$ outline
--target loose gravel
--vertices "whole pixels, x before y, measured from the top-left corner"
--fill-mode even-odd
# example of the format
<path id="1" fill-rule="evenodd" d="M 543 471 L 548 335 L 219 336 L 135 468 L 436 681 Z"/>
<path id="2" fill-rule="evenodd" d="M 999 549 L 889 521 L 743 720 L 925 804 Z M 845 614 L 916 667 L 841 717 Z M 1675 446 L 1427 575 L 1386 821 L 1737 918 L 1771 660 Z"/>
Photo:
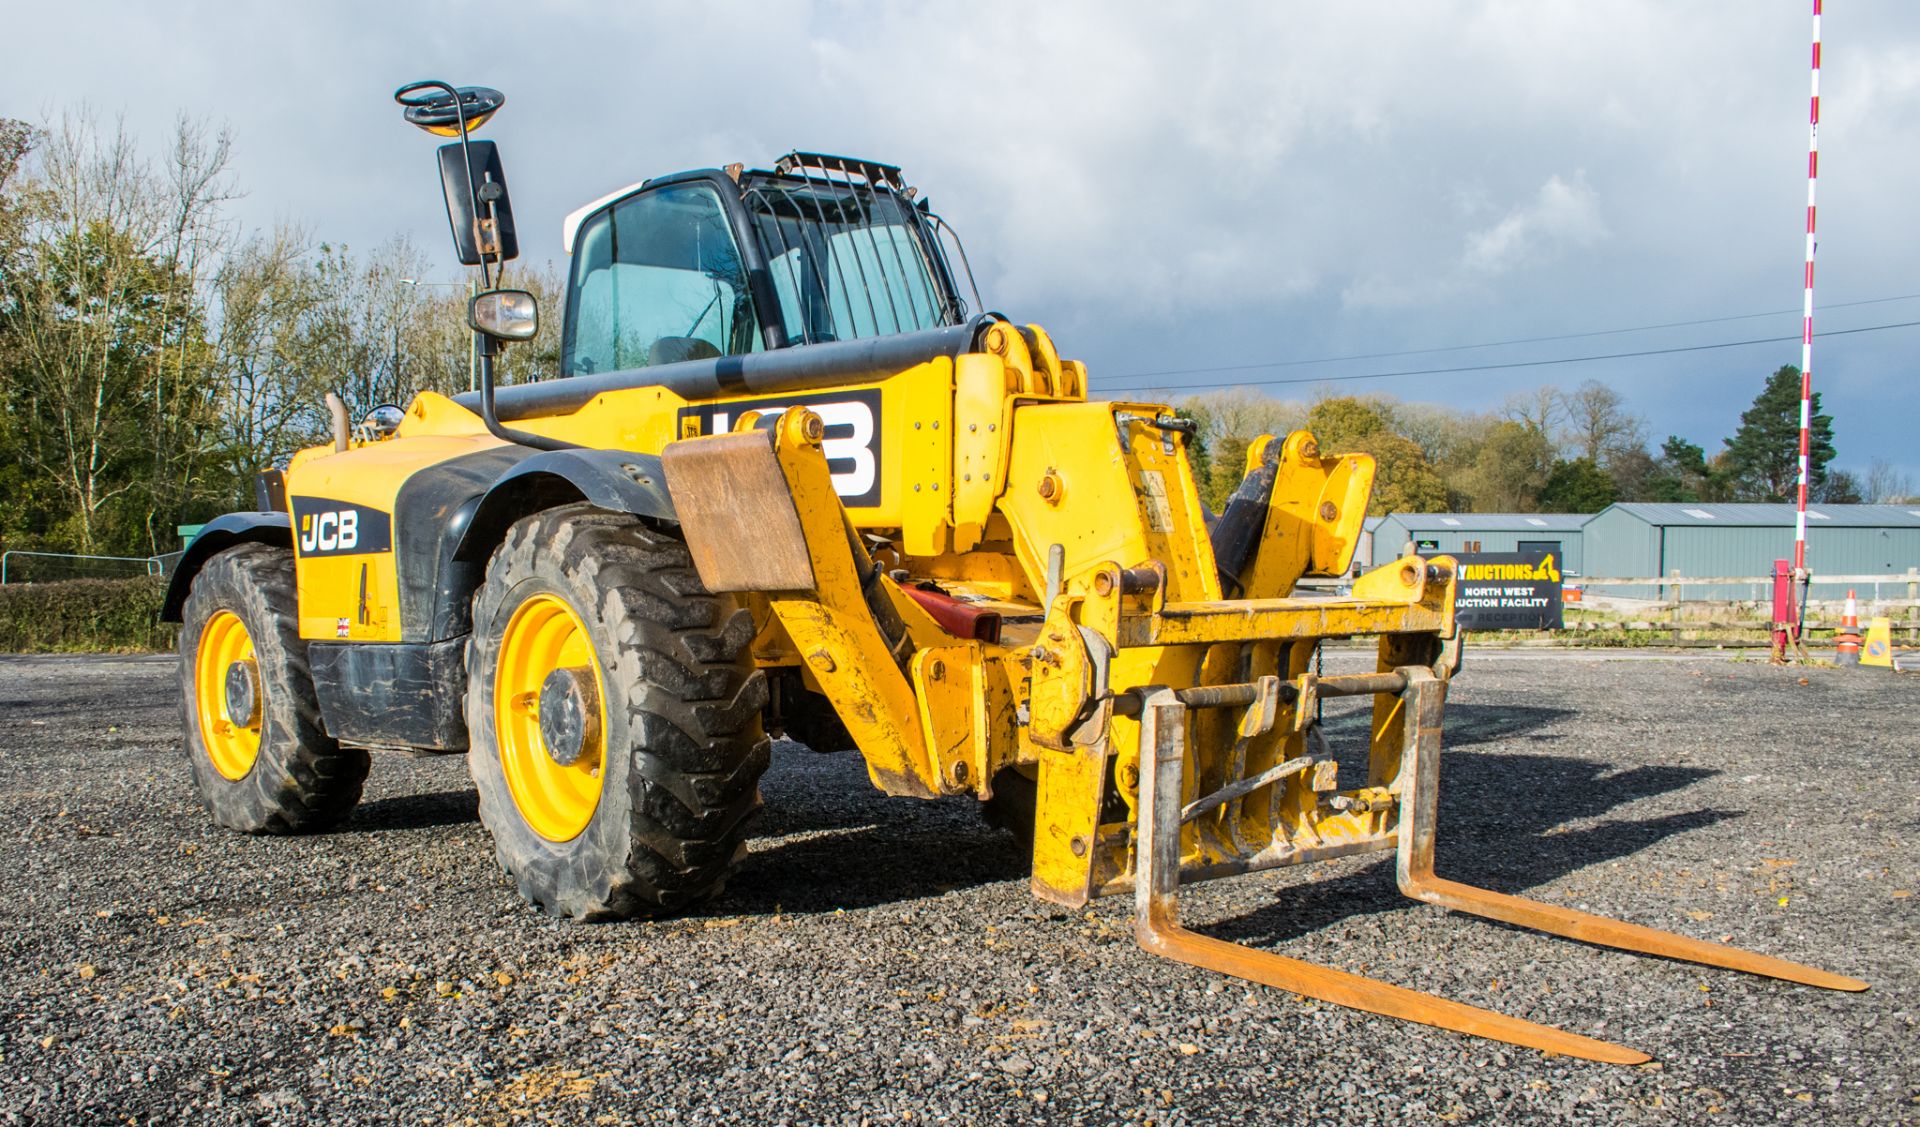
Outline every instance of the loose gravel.
<path id="1" fill-rule="evenodd" d="M 1808 962 L 1871 980 L 1870 993 L 1845 995 L 1583 946 L 1402 900 L 1384 854 L 1197 886 L 1185 894 L 1187 921 L 1211 934 L 1637 1046 L 1658 1063 L 1631 1069 L 1566 1060 L 1330 1007 L 1148 957 L 1132 944 L 1126 902 L 1069 913 L 1030 899 L 1014 839 L 985 825 L 971 802 L 888 800 L 869 788 L 858 758 L 780 745 L 764 785 L 767 811 L 745 868 L 722 898 L 691 918 L 589 926 L 546 920 L 524 907 L 494 863 L 462 760 L 377 756 L 364 801 L 340 832 L 295 839 L 244 838 L 211 827 L 192 792 L 179 740 L 173 663 L 150 659 L 0 658 L 0 1123 L 1345 1123 L 1920 1123 L 1920 967 L 1915 934 L 1920 828 L 1920 679 L 1877 672 L 1801 671 L 1695 655 L 1657 661 L 1471 652 L 1450 707 L 1439 858 L 1444 875 Z M 1329 713 L 1336 743 L 1363 735 L 1363 717 Z"/>

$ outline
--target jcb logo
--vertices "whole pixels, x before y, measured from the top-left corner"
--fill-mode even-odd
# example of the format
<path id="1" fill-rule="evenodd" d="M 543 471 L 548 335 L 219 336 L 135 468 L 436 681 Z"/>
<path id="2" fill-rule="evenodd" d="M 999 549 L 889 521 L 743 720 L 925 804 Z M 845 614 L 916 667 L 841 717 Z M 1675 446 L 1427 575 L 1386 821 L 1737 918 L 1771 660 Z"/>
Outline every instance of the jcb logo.
<path id="1" fill-rule="evenodd" d="M 680 414 L 680 436 L 726 434 L 743 413 L 779 414 L 791 406 L 805 406 L 819 415 L 826 428 L 823 446 L 836 492 L 848 508 L 870 507 L 880 502 L 881 437 L 877 424 L 882 399 L 878 390 L 849 390 L 844 391 L 731 402 L 685 408 Z"/>
<path id="2" fill-rule="evenodd" d="M 390 550 L 390 516 L 380 510 L 319 498 L 294 497 L 291 501 L 296 523 L 299 554 L 303 557 L 384 552 Z"/>
<path id="3" fill-rule="evenodd" d="M 358 545 L 358 511 L 350 509 L 343 511 L 326 511 L 303 520 L 301 548 L 304 553 L 336 550 L 349 551 Z"/>

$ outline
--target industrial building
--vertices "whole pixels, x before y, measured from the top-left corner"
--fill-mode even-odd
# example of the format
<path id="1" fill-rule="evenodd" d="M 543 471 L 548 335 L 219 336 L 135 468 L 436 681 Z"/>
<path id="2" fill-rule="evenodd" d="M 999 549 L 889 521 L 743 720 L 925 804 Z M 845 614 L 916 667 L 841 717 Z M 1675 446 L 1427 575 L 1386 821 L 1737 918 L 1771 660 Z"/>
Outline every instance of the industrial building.
<path id="1" fill-rule="evenodd" d="M 1539 551 L 1553 552 L 1564 575 L 1574 578 L 1584 573 L 1583 532 L 1591 514 L 1513 513 L 1422 513 L 1387 515 L 1372 528 L 1371 559 L 1376 565 L 1398 557 L 1410 540 L 1421 555 L 1479 552 L 1500 553 Z"/>
<path id="2" fill-rule="evenodd" d="M 1398 514 L 1369 519 L 1356 559 L 1375 566 L 1397 557 L 1410 541 L 1424 555 L 1481 552 L 1555 551 L 1568 583 L 1579 586 L 1581 578 L 1691 577 L 1762 577 L 1770 575 L 1774 561 L 1793 557 L 1795 508 L 1792 504 L 1617 503 L 1597 514 L 1460 513 Z M 1815 579 L 1809 598 L 1820 601 L 1843 599 L 1851 586 L 1865 599 L 1906 598 L 1910 569 L 1920 568 L 1920 505 L 1816 505 L 1808 510 L 1808 562 Z M 1750 583 L 1669 588 L 1664 597 L 1706 600 L 1761 600 L 1770 596 L 1765 583 Z M 1663 597 L 1652 585 L 1608 585 L 1588 588 L 1595 596 L 1652 599 Z M 1853 582 L 1820 583 L 1820 576 L 1867 576 L 1888 575 L 1883 586 Z"/>
<path id="3" fill-rule="evenodd" d="M 1584 521 L 1585 574 L 1597 577 L 1752 577 L 1770 575 L 1775 559 L 1792 559 L 1796 510 L 1792 504 L 1695 504 L 1617 503 Z M 1808 565 L 1815 578 L 1809 596 L 1815 600 L 1843 599 L 1851 583 L 1820 584 L 1820 575 L 1889 575 L 1884 591 L 1860 590 L 1861 597 L 1905 597 L 1904 575 L 1920 564 L 1920 505 L 1811 505 L 1807 515 Z M 1694 586 L 1678 589 L 1685 599 L 1758 600 L 1769 596 L 1753 584 Z M 1608 586 L 1594 591 L 1612 597 L 1656 598 L 1653 587 Z"/>

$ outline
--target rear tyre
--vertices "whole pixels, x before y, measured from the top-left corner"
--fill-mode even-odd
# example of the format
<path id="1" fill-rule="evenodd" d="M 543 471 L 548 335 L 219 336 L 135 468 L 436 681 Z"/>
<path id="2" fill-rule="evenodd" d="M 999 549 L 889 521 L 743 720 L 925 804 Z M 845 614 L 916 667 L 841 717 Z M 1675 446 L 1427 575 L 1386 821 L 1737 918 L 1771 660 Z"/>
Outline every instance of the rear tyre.
<path id="1" fill-rule="evenodd" d="M 733 598 L 708 592 L 700 582 L 683 543 L 630 517 L 578 505 L 547 510 L 516 523 L 492 558 L 475 602 L 468 660 L 467 720 L 474 741 L 469 756 L 482 820 L 493 836 L 499 861 L 526 899 L 548 913 L 582 919 L 665 915 L 717 895 L 745 852 L 745 838 L 760 805 L 757 781 L 767 765 L 769 745 L 761 724 L 767 683 L 751 662 L 752 618 Z"/>
<path id="2" fill-rule="evenodd" d="M 816 753 L 832 753 L 856 748 L 855 741 L 830 702 L 824 695 L 807 690 L 797 668 L 772 671 L 769 680 L 777 699 L 776 720 L 785 737 L 801 744 Z"/>
<path id="3" fill-rule="evenodd" d="M 1037 813 L 1037 781 L 1016 768 L 1007 766 L 993 776 L 993 795 L 982 804 L 981 811 L 988 824 L 1012 834 L 1024 853 L 1031 853 L 1035 838 L 1035 824 Z"/>
<path id="4" fill-rule="evenodd" d="M 290 550 L 251 542 L 224 551 L 210 558 L 195 578 L 184 606 L 179 644 L 183 723 L 190 766 L 201 800 L 217 824 L 247 833 L 286 834 L 324 829 L 342 821 L 359 799 L 370 761 L 364 749 L 341 747 L 323 731 L 307 656 L 307 643 L 298 636 L 293 557 Z"/>

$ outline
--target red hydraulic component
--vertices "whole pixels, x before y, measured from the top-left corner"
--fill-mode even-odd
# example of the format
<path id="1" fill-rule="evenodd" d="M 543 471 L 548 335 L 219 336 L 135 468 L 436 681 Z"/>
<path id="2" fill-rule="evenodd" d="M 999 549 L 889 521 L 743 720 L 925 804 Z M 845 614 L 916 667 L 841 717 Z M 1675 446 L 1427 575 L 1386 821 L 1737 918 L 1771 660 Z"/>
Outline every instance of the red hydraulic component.
<path id="1" fill-rule="evenodd" d="M 915 586 L 903 587 L 904 592 L 912 598 L 946 631 L 958 637 L 996 643 L 1000 640 L 1001 617 L 998 612 L 980 609 L 937 590 Z"/>

